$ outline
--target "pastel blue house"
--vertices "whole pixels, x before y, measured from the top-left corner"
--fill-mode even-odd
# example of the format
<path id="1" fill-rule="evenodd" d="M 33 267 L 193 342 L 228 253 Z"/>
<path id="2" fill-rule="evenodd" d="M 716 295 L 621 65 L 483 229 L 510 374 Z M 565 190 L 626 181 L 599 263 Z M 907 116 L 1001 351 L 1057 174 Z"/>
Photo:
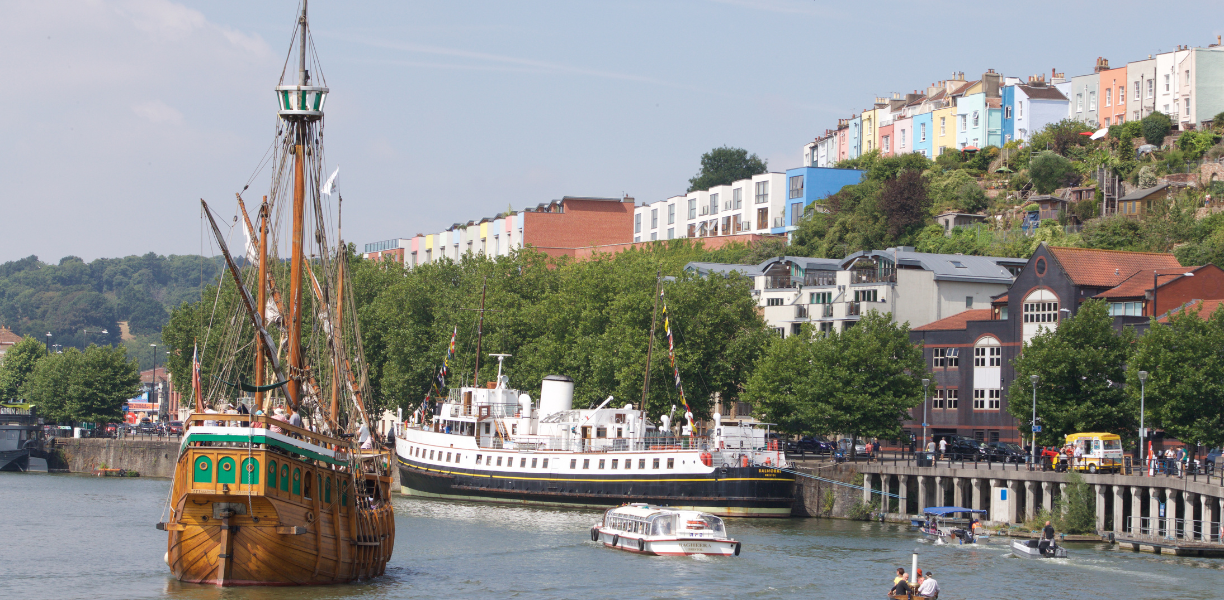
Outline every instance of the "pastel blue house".
<path id="1" fill-rule="evenodd" d="M 1001 93 L 1003 109 L 1002 128 L 1005 143 L 1015 139 L 1015 99 L 1017 86 L 1013 85 L 1002 87 Z"/>
<path id="2" fill-rule="evenodd" d="M 786 170 L 787 196 L 782 225 L 771 229 L 771 233 L 777 234 L 788 233 L 795 230 L 806 207 L 814 203 L 820 202 L 841 190 L 845 186 L 859 184 L 865 171 L 856 169 L 846 169 L 811 167 L 800 167 Z"/>
<path id="3" fill-rule="evenodd" d="M 930 112 L 912 116 L 913 128 L 913 151 L 919 153 L 928 158 L 935 158 L 933 151 L 933 139 L 934 135 L 933 126 L 933 114 Z"/>
<path id="4" fill-rule="evenodd" d="M 856 115 L 850 122 L 849 130 L 848 151 L 848 157 L 852 159 L 861 156 L 861 151 L 862 134 L 861 136 L 862 120 L 861 115 Z"/>
<path id="5" fill-rule="evenodd" d="M 963 149 L 971 147 L 979 149 L 988 146 L 1002 146 L 1003 134 L 1003 109 L 990 107 L 985 93 L 976 93 L 962 96 L 957 103 L 957 149 Z"/>

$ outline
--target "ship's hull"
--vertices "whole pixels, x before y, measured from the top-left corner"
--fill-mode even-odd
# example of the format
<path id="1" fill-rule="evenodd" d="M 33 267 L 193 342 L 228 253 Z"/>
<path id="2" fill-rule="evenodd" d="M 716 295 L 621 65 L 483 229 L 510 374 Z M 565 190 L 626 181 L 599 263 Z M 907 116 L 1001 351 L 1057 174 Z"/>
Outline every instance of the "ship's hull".
<path id="1" fill-rule="evenodd" d="M 23 472 L 27 470 L 30 453 L 29 449 L 0 451 L 0 471 L 17 472 Z"/>
<path id="2" fill-rule="evenodd" d="M 470 468 L 443 468 L 400 455 L 398 459 L 402 492 L 414 496 L 486 502 L 574 507 L 604 507 L 639 502 L 705 512 L 720 516 L 743 517 L 790 517 L 793 500 L 794 477 L 775 468 L 751 466 L 715 469 L 709 474 L 682 473 L 676 475 L 629 471 L 617 475 L 584 473 L 576 474 L 478 470 Z"/>
<path id="3" fill-rule="evenodd" d="M 158 526 L 168 532 L 166 561 L 174 577 L 184 582 L 226 586 L 335 584 L 382 575 L 394 548 L 394 514 L 388 498 L 390 478 L 364 474 L 355 480 L 331 449 L 297 440 L 294 455 L 279 449 L 290 438 L 265 433 L 260 436 L 245 428 L 229 428 L 239 435 L 206 434 L 186 438 L 176 469 L 170 519 Z M 359 491 L 352 482 L 369 487 Z M 302 460 L 313 452 L 314 460 Z M 238 447 L 247 443 L 258 447 Z"/>

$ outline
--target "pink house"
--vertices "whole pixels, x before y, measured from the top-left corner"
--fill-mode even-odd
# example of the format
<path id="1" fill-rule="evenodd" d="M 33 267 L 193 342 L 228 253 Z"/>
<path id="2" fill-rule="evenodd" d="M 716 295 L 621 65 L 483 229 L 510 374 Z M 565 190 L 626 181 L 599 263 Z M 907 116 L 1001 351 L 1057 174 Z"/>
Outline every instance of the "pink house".
<path id="1" fill-rule="evenodd" d="M 896 155 L 911 153 L 915 151 L 913 134 L 913 118 L 896 119 L 893 123 L 893 153 Z"/>
<path id="2" fill-rule="evenodd" d="M 893 156 L 895 147 L 894 126 L 891 122 L 890 124 L 878 126 L 881 156 Z"/>
<path id="3" fill-rule="evenodd" d="M 837 136 L 837 155 L 836 159 L 838 162 L 849 159 L 849 138 L 848 134 L 849 130 L 848 119 L 839 119 L 838 128 L 835 135 Z"/>

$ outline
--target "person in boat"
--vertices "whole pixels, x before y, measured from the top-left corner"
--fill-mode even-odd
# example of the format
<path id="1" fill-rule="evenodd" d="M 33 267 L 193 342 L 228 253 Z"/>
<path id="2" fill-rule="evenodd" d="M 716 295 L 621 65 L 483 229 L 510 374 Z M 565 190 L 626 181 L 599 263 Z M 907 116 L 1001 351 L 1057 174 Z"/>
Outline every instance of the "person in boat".
<path id="1" fill-rule="evenodd" d="M 1039 551 L 1043 556 L 1046 555 L 1053 550 L 1055 537 L 1055 530 L 1050 521 L 1046 521 L 1043 531 L 1042 537 L 1038 544 Z"/>
<path id="2" fill-rule="evenodd" d="M 918 587 L 917 594 L 919 597 L 930 598 L 937 598 L 939 594 L 939 586 L 932 573 L 928 571 L 922 579 Z"/>
<path id="3" fill-rule="evenodd" d="M 283 407 L 277 406 L 274 410 L 273 420 L 284 422 L 288 422 L 288 420 L 285 416 L 285 411 Z M 283 429 L 275 425 L 271 425 L 269 429 L 272 433 L 284 433 Z"/>
<path id="4" fill-rule="evenodd" d="M 893 584 L 888 593 L 891 596 L 907 596 L 910 592 L 910 588 L 907 575 L 904 568 L 897 568 L 897 574 L 894 580 Z"/>

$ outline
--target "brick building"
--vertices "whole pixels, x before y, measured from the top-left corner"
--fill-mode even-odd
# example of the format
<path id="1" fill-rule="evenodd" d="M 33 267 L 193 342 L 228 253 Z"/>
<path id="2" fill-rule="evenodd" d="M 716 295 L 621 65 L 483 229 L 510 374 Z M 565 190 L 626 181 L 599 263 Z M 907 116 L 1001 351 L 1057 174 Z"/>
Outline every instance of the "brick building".
<path id="1" fill-rule="evenodd" d="M 1041 244 L 1006 292 L 993 300 L 989 309 L 969 310 L 911 330 L 911 341 L 923 344 L 924 357 L 934 374 L 927 407 L 930 436 L 957 434 L 987 441 L 1020 441 L 1019 423 L 1008 413 L 1007 389 L 1015 377 L 1013 363 L 1025 343 L 1044 329 L 1056 327 L 1061 320 L 1075 314 L 1086 299 L 1098 298 L 1110 301 L 1116 329 L 1130 324 L 1141 330 L 1146 329 L 1154 295 L 1162 313 L 1195 298 L 1219 298 L 1224 275 L 1217 267 L 1181 267 L 1171 254 L 1144 253 L 1053 247 Z M 915 417 L 903 425 L 913 434 L 921 435 L 921 406 L 910 412 Z M 1151 284 L 1154 273 L 1160 285 L 1153 294 Z M 1138 306 L 1127 307 L 1126 302 L 1140 302 Z M 1028 404 L 1028 396 L 1019 400 Z"/>

